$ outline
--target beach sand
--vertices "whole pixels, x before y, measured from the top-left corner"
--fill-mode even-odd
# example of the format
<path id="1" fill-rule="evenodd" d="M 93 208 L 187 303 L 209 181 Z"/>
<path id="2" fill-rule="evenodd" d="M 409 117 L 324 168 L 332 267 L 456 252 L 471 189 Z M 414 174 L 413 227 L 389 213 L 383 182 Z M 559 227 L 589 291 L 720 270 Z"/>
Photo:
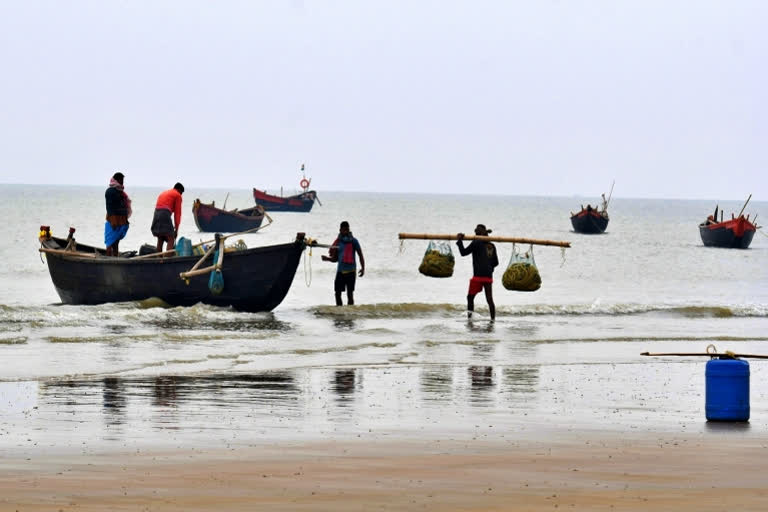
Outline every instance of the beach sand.
<path id="1" fill-rule="evenodd" d="M 282 441 L 272 444 L 210 450 L 156 448 L 126 453 L 114 451 L 76 456 L 69 454 L 4 457 L 0 466 L 0 511 L 105 511 L 323 510 L 344 511 L 371 510 L 548 510 L 675 511 L 768 510 L 765 467 L 768 442 L 726 435 L 625 434 L 605 431 L 549 431 L 545 440 L 469 440 L 405 439 L 346 440 L 322 442 Z"/>

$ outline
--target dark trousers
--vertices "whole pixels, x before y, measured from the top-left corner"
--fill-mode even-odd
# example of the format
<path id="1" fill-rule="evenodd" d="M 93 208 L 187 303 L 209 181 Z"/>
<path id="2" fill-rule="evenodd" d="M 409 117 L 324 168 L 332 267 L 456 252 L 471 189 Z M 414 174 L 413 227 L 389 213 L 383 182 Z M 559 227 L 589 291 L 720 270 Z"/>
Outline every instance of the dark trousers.
<path id="1" fill-rule="evenodd" d="M 356 272 L 354 271 L 343 273 L 338 271 L 334 282 L 334 286 L 336 305 L 338 306 L 342 305 L 342 294 L 346 289 L 347 295 L 347 300 L 349 305 L 353 305 L 354 303 L 353 293 L 355 288 L 356 276 Z"/>

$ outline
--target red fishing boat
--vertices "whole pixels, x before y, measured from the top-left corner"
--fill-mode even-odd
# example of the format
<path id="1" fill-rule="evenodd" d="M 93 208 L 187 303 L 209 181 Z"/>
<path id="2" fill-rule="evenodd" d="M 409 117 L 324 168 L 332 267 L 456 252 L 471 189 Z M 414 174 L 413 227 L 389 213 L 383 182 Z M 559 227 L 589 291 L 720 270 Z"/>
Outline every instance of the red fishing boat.
<path id="1" fill-rule="evenodd" d="M 738 216 L 732 214 L 732 218 L 728 220 L 724 220 L 722 210 L 720 210 L 720 218 L 718 221 L 718 215 L 719 205 L 716 207 L 713 215 L 709 215 L 705 221 L 699 225 L 700 236 L 704 245 L 714 247 L 747 249 L 750 245 L 756 231 L 759 227 L 756 222 L 756 217 L 750 221 L 749 214 L 745 217 L 743 214 L 744 209 L 751 198 L 751 193 Z"/>
<path id="2" fill-rule="evenodd" d="M 320 202 L 315 191 L 309 189 L 311 182 L 304 174 L 304 164 L 301 165 L 302 177 L 300 181 L 300 185 L 302 189 L 301 193 L 289 196 L 278 195 L 273 195 L 255 188 L 253 190 L 253 194 L 255 202 L 266 210 L 273 211 L 309 212 L 313 206 L 315 201 Z"/>

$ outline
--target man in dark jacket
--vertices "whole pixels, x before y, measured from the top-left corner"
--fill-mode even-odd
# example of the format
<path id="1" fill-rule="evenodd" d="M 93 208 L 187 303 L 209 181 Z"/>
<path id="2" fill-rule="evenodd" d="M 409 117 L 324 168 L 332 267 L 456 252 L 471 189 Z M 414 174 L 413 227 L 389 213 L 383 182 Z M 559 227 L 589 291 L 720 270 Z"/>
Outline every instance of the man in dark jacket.
<path id="1" fill-rule="evenodd" d="M 104 237 L 107 256 L 119 256 L 118 250 L 119 241 L 125 237 L 129 227 L 129 223 L 128 219 L 131 215 L 131 201 L 124 190 L 124 176 L 121 172 L 117 172 L 113 176 L 110 181 L 109 187 L 105 190 L 106 212 L 106 219 L 104 231 Z"/>
<path id="2" fill-rule="evenodd" d="M 457 233 L 457 243 L 459 251 L 462 256 L 472 254 L 473 264 L 473 276 L 470 280 L 467 298 L 468 317 L 471 318 L 474 310 L 474 299 L 476 294 L 484 290 L 489 309 L 491 320 L 495 320 L 495 306 L 492 295 L 492 275 L 495 268 L 499 264 L 495 246 L 490 241 L 474 240 L 465 248 L 463 244 L 464 233 Z M 492 232 L 482 224 L 478 224 L 474 231 L 476 236 L 487 236 Z"/>

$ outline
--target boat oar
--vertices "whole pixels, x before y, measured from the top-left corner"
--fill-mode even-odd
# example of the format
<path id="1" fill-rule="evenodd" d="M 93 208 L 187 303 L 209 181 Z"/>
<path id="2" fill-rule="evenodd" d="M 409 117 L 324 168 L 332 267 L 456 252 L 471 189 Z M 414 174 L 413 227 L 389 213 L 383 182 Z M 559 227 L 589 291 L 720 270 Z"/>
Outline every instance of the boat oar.
<path id="1" fill-rule="evenodd" d="M 566 248 L 571 248 L 570 242 L 526 238 L 514 237 L 486 236 L 472 235 L 465 235 L 464 240 L 476 240 L 494 242 L 502 242 L 528 244 L 537 245 L 556 246 Z M 447 240 L 449 241 L 458 240 L 456 234 L 440 234 L 418 233 L 399 233 L 398 238 L 402 240 L 407 239 L 436 240 Z"/>

